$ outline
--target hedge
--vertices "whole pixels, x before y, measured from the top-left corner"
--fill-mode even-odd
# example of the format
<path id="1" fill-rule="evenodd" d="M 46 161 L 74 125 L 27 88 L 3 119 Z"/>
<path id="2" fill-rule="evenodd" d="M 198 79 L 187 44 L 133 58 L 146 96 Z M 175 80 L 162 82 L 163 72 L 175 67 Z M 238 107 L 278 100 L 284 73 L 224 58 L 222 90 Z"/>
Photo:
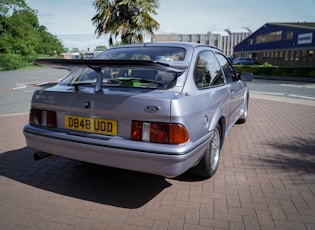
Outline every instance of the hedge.
<path id="1" fill-rule="evenodd" d="M 251 66 L 247 66 L 243 65 L 244 66 L 234 66 L 237 72 L 251 72 L 255 75 L 260 75 L 277 76 L 306 77 L 315 77 L 315 67 L 286 67 L 280 66 L 282 67 L 272 66 L 259 66 L 255 65 Z"/>
<path id="2" fill-rule="evenodd" d="M 30 66 L 34 66 L 34 60 L 40 57 L 48 57 L 48 55 L 41 55 L 41 56 L 36 54 L 34 55 L 22 56 L 18 54 L 0 54 L 0 71 L 6 71 L 19 69 L 21 68 Z"/>
<path id="3" fill-rule="evenodd" d="M 25 63 L 22 58 L 21 55 L 15 54 L 0 54 L 0 69 L 5 70 L 5 71 L 17 69 L 22 67 L 26 64 Z"/>

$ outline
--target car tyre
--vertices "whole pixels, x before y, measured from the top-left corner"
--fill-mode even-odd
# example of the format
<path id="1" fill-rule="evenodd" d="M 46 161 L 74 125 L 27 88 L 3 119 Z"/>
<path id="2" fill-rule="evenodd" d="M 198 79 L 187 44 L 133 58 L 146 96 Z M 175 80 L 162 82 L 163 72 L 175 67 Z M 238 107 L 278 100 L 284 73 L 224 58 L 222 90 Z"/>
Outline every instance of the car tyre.
<path id="1" fill-rule="evenodd" d="M 248 109 L 249 99 L 249 95 L 247 95 L 245 101 L 244 99 L 243 108 L 243 113 L 236 123 L 238 124 L 242 124 L 246 122 L 248 115 Z"/>
<path id="2" fill-rule="evenodd" d="M 222 142 L 221 137 L 221 128 L 220 124 L 217 124 L 216 129 L 215 127 L 214 133 L 208 145 L 202 158 L 199 163 L 195 167 L 191 168 L 191 173 L 194 175 L 202 177 L 209 178 L 213 176 L 216 172 L 219 164 L 219 160 Z"/>

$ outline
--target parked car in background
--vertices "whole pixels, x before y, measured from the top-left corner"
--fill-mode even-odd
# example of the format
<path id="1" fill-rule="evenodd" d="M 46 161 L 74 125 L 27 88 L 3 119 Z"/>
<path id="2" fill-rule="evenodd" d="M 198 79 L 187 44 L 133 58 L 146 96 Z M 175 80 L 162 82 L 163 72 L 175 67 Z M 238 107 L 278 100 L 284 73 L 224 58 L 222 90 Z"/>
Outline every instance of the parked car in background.
<path id="1" fill-rule="evenodd" d="M 228 56 L 230 57 L 227 57 L 231 64 L 232 62 L 233 64 L 234 58 L 233 56 L 232 56 Z"/>
<path id="2" fill-rule="evenodd" d="M 147 43 L 114 47 L 105 51 L 94 59 L 85 60 L 39 59 L 35 63 L 52 67 L 71 69 L 70 73 L 58 84 L 52 87 L 35 91 L 32 98 L 29 122 L 24 128 L 24 134 L 28 146 L 39 151 L 34 154 L 35 160 L 50 155 L 56 155 L 97 164 L 171 177 L 177 176 L 189 170 L 196 175 L 208 178 L 214 175 L 218 167 L 221 148 L 226 136 L 235 123 L 245 123 L 248 112 L 249 91 L 244 80 L 252 80 L 252 74 L 237 74 L 228 60 L 220 50 L 206 45 L 190 43 Z"/>
<path id="3" fill-rule="evenodd" d="M 240 58 L 236 58 L 233 60 L 233 64 L 236 65 L 251 65 L 255 64 L 255 61 L 249 58 L 239 57 Z"/>

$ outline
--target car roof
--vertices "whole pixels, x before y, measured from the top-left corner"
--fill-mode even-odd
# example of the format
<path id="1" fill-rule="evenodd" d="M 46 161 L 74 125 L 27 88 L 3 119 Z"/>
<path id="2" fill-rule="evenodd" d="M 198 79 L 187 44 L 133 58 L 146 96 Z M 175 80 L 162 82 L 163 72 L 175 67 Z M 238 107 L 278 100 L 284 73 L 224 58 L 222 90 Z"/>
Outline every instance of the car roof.
<path id="1" fill-rule="evenodd" d="M 144 46 L 142 47 L 149 46 L 173 46 L 186 48 L 191 47 L 189 48 L 205 47 L 213 49 L 222 53 L 222 50 L 221 50 L 216 47 L 204 44 L 189 42 L 150 42 L 146 43 L 139 43 L 127 44 L 119 46 L 111 47 L 110 49 L 120 48 L 127 47 L 139 47 Z"/>

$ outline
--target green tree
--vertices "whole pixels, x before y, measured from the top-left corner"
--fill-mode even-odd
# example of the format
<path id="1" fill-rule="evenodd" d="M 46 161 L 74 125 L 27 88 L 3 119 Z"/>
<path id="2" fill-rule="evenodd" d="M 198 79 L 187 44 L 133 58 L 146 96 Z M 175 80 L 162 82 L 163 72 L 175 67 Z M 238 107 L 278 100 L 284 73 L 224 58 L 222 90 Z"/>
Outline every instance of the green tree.
<path id="1" fill-rule="evenodd" d="M 113 39 L 120 37 L 123 43 L 127 43 L 142 42 L 145 34 L 153 35 L 155 30 L 159 29 L 159 23 L 155 19 L 151 17 L 151 14 L 155 15 L 157 14 L 156 10 L 159 5 L 159 0 L 96 0 L 93 4 L 96 9 L 97 13 L 92 19 L 93 24 L 96 28 L 95 32 L 99 37 L 104 34 L 109 34 L 109 44 L 112 45 L 113 43 Z"/>
<path id="2" fill-rule="evenodd" d="M 72 53 L 79 52 L 80 52 L 79 48 L 73 48 L 71 51 Z"/>
<path id="3" fill-rule="evenodd" d="M 93 50 L 96 51 L 105 51 L 106 50 L 106 46 L 98 46 Z"/>
<path id="4" fill-rule="evenodd" d="M 0 68 L 17 68 L 32 62 L 38 55 L 51 55 L 63 52 L 64 48 L 60 40 L 55 36 L 49 33 L 46 27 L 39 24 L 36 11 L 32 9 L 26 4 L 24 0 L 0 0 L 0 56 L 1 64 Z"/>
<path id="5" fill-rule="evenodd" d="M 60 40 L 55 36 L 48 32 L 45 26 L 41 26 L 39 30 L 38 29 L 38 34 L 40 38 L 39 42 L 35 48 L 36 53 L 41 54 L 53 55 L 54 54 L 57 52 L 59 54 L 65 51 L 65 50 Z"/>
<path id="6" fill-rule="evenodd" d="M 10 11 L 13 12 L 23 9 L 30 9 L 27 4 L 26 4 L 24 0 L 0 0 L 0 15 L 7 16 L 7 15 Z"/>

